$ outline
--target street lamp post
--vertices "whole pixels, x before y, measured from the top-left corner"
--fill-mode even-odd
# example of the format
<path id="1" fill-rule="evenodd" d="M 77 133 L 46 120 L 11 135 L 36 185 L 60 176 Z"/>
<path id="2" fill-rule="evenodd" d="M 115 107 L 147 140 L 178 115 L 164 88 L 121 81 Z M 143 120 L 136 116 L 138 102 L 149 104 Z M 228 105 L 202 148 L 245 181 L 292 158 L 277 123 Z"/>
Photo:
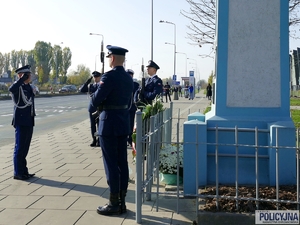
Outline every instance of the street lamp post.
<path id="1" fill-rule="evenodd" d="M 102 37 L 101 46 L 100 56 L 100 60 L 102 64 L 102 74 L 104 74 L 104 52 L 103 50 L 104 46 L 103 48 L 104 42 L 104 36 L 101 34 L 94 33 L 90 33 L 90 35 L 97 35 Z"/>
<path id="2" fill-rule="evenodd" d="M 175 72 L 176 64 L 176 45 L 172 43 L 166 42 L 165 43 L 165 44 L 174 45 L 174 76 L 176 72 L 176 70 Z"/>
<path id="3" fill-rule="evenodd" d="M 187 54 L 182 52 L 175 52 L 179 54 L 184 54 L 186 56 L 186 60 L 185 65 L 186 65 L 185 70 L 185 74 L 187 78 Z"/>
<path id="4" fill-rule="evenodd" d="M 169 24 L 174 25 L 174 74 L 172 75 L 176 75 L 176 27 L 175 23 L 167 21 L 160 20 L 159 22 L 161 23 L 165 23 Z"/>
<path id="5" fill-rule="evenodd" d="M 151 2 L 151 60 L 153 60 L 153 0 Z"/>

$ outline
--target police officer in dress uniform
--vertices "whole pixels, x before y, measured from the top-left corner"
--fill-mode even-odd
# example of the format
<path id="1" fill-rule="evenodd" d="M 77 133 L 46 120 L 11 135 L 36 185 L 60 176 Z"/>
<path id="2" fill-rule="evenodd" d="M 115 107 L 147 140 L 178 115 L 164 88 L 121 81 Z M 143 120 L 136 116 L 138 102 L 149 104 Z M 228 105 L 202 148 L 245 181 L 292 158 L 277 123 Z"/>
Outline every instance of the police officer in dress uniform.
<path id="1" fill-rule="evenodd" d="M 133 87 L 132 96 L 132 100 L 129 106 L 130 122 L 130 130 L 131 132 L 128 137 L 128 143 L 132 148 L 132 135 L 134 127 L 135 117 L 135 116 L 137 109 L 136 105 L 134 104 L 134 100 L 133 100 L 135 92 L 139 89 L 139 83 L 135 81 L 133 81 Z M 130 69 L 127 69 L 126 71 L 133 79 L 134 73 L 134 71 Z"/>
<path id="2" fill-rule="evenodd" d="M 125 59 L 125 54 L 128 50 L 120 47 L 108 45 L 107 47 L 108 51 L 109 64 L 112 69 L 101 76 L 101 80 L 97 90 L 91 99 L 91 104 L 96 107 L 102 105 L 103 110 L 99 117 L 99 126 L 98 131 L 100 139 L 100 144 L 102 151 L 106 176 L 110 191 L 109 201 L 106 205 L 97 207 L 97 213 L 104 215 L 114 215 L 126 212 L 125 197 L 127 192 L 129 175 L 127 156 L 127 138 L 130 132 L 129 113 L 128 106 L 131 100 L 133 88 L 133 80 L 125 70 L 123 66 Z"/>
<path id="3" fill-rule="evenodd" d="M 92 139 L 93 139 L 92 143 L 89 145 L 92 147 L 99 146 L 99 141 L 95 136 L 96 131 L 99 123 L 99 119 L 97 113 L 97 107 L 95 107 L 92 105 L 90 103 L 88 108 L 90 121 Z M 99 71 L 95 71 L 91 74 L 94 75 L 88 79 L 85 83 L 80 89 L 80 92 L 87 93 L 91 96 L 96 92 L 98 84 L 100 81 L 101 73 L 97 72 Z M 92 84 L 90 84 L 93 78 L 94 78 L 94 83 Z"/>
<path id="4" fill-rule="evenodd" d="M 29 83 L 31 78 L 30 64 L 25 66 L 20 68 L 15 71 L 18 75 L 19 79 L 10 86 L 9 91 L 11 92 L 14 105 L 14 111 L 12 123 L 15 129 L 15 144 L 13 157 L 14 169 L 14 179 L 21 180 L 26 180 L 34 176 L 36 174 L 29 174 L 28 170 L 27 165 L 26 157 L 28 153 L 32 137 L 33 131 L 35 113 L 34 96 L 35 96 L 32 88 Z"/>
<path id="5" fill-rule="evenodd" d="M 138 96 L 141 94 L 146 102 L 143 103 L 148 104 L 152 104 L 152 102 L 158 94 L 159 97 L 162 94 L 163 90 L 162 80 L 156 75 L 157 70 L 161 68 L 154 62 L 155 61 L 149 60 L 147 67 L 147 71 L 150 76 L 145 82 L 145 88 L 144 93 L 141 93 L 141 88 L 139 88 L 135 94 L 135 102 L 138 102 L 140 97 Z"/>

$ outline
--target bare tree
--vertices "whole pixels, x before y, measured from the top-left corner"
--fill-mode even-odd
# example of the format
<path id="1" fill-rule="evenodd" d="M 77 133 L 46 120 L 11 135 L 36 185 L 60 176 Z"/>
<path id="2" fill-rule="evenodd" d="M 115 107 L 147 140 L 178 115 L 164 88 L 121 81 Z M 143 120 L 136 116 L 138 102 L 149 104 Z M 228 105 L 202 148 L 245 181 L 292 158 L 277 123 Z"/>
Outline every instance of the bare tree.
<path id="1" fill-rule="evenodd" d="M 26 64 L 32 65 L 31 66 L 31 70 L 32 74 L 35 74 L 36 76 L 36 62 L 34 58 L 34 50 L 31 50 L 26 52 L 27 57 L 25 65 Z"/>
<path id="2" fill-rule="evenodd" d="M 290 31 L 289 33 L 292 38 L 298 39 L 300 38 L 295 35 L 297 35 L 296 30 L 297 27 L 300 23 L 299 13 L 300 9 L 300 1 L 298 0 L 289 0 L 289 21 Z"/>
<path id="3" fill-rule="evenodd" d="M 216 8 L 216 0 L 185 0 L 190 6 L 189 11 L 182 10 L 181 14 L 190 20 L 190 24 L 186 26 L 189 28 L 190 32 L 187 32 L 187 38 L 191 40 L 190 44 L 194 45 L 198 45 L 200 48 L 204 45 L 211 45 L 211 52 L 206 55 L 202 55 L 205 57 L 211 57 L 211 54 L 214 50 L 213 47 L 215 35 Z M 299 13 L 300 7 L 300 0 L 289 0 L 289 19 L 290 33 L 290 37 L 295 38 L 300 38 L 296 36 L 296 28 L 300 23 Z"/>

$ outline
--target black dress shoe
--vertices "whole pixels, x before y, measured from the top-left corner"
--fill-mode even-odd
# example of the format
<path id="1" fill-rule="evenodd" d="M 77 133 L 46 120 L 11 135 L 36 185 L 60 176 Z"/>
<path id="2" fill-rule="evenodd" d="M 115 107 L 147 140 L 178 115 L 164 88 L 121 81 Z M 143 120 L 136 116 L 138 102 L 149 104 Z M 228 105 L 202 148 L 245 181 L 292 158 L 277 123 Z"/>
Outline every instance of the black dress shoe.
<path id="1" fill-rule="evenodd" d="M 30 178 L 29 176 L 25 175 L 20 175 L 22 176 L 17 175 L 16 174 L 13 178 L 17 180 L 26 180 Z"/>
<path id="2" fill-rule="evenodd" d="M 28 174 L 26 175 L 30 178 L 35 176 L 35 174 Z"/>
<path id="3" fill-rule="evenodd" d="M 120 213 L 120 207 L 119 205 L 115 206 L 109 205 L 111 204 L 107 204 L 103 206 L 99 206 L 97 209 L 97 213 L 101 215 L 111 216 L 115 215 L 119 215 Z"/>
<path id="4" fill-rule="evenodd" d="M 94 136 L 92 143 L 89 145 L 92 147 L 96 147 L 97 145 L 97 140 Z"/>

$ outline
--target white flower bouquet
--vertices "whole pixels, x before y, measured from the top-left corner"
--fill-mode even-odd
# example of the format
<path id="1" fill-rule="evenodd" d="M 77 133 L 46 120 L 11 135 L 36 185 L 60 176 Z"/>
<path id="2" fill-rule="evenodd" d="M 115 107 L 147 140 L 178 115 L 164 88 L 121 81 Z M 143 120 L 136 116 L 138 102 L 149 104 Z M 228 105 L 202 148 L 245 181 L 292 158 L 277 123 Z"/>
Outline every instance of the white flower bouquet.
<path id="1" fill-rule="evenodd" d="M 182 176 L 183 174 L 183 146 L 182 144 L 176 145 L 178 144 L 167 144 L 161 148 L 161 150 L 159 154 L 159 169 L 162 174 L 177 174 L 177 147 L 179 147 L 179 151 L 178 149 L 179 155 L 179 175 Z"/>

